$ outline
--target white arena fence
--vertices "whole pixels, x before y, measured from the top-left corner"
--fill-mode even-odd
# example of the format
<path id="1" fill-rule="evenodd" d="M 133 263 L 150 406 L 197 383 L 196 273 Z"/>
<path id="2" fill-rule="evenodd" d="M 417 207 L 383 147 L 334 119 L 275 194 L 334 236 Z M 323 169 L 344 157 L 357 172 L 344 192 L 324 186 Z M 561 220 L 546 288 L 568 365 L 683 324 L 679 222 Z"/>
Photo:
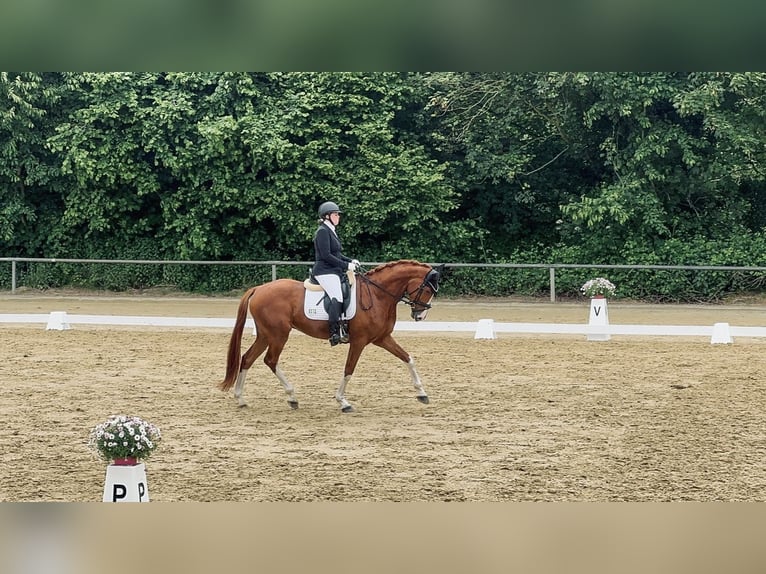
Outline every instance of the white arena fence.
<path id="1" fill-rule="evenodd" d="M 713 325 L 668 325 L 620 324 L 593 325 L 589 323 L 577 324 L 505 322 L 495 322 L 491 319 L 482 319 L 478 321 L 456 322 L 426 322 L 397 321 L 394 330 L 400 332 L 474 333 L 475 339 L 495 339 L 497 333 L 514 334 L 533 334 L 592 335 L 665 336 L 704 337 L 711 339 L 711 343 L 731 343 L 735 337 L 766 337 L 766 327 L 731 326 L 727 323 L 717 323 Z M 125 326 L 180 328 L 209 328 L 232 329 L 234 325 L 234 318 L 210 318 L 68 314 L 62 310 L 49 313 L 25 314 L 0 314 L 0 324 L 44 324 L 47 330 L 65 330 L 77 325 Z M 246 329 L 254 330 L 253 320 L 248 318 L 245 325 Z"/>
<path id="2" fill-rule="evenodd" d="M 480 269 L 498 268 L 515 269 L 537 269 L 548 270 L 550 301 L 556 303 L 556 269 L 588 269 L 659 270 L 674 271 L 679 270 L 765 273 L 766 267 L 760 266 L 705 266 L 683 265 L 626 265 L 523 263 L 485 263 L 439 262 L 430 265 L 445 263 L 449 267 L 457 268 L 464 267 Z M 0 262 L 11 262 L 11 293 L 16 293 L 18 273 L 17 263 L 28 262 L 46 263 L 117 264 L 178 265 L 228 265 L 267 266 L 271 268 L 271 279 L 278 279 L 277 268 L 283 266 L 297 266 L 310 267 L 314 261 L 277 261 L 273 260 L 253 261 L 207 261 L 173 260 L 80 259 L 48 258 L 0 257 Z M 383 262 L 361 262 L 364 266 L 373 267 Z"/>

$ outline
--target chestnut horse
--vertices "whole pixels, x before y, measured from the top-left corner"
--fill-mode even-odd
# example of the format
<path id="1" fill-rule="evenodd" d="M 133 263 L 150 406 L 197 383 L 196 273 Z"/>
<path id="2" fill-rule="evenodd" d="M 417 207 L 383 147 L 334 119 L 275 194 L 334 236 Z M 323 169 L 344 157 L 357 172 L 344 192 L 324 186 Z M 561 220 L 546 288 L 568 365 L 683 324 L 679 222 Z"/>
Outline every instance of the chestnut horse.
<path id="1" fill-rule="evenodd" d="M 396 307 L 399 301 L 411 306 L 411 316 L 416 322 L 425 319 L 438 288 L 444 265 L 434 268 L 427 264 L 412 260 L 400 260 L 381 265 L 365 273 L 356 275 L 357 309 L 348 326 L 349 346 L 343 376 L 335 395 L 343 413 L 352 412 L 353 408 L 345 396 L 345 390 L 364 348 L 371 343 L 386 350 L 407 364 L 419 401 L 428 405 L 429 399 L 411 357 L 391 336 L 397 319 Z M 293 408 L 299 408 L 293 387 L 279 366 L 279 358 L 293 328 L 315 338 L 327 339 L 329 335 L 328 321 L 307 318 L 304 311 L 305 288 L 301 280 L 279 279 L 249 289 L 241 298 L 234 327 L 229 343 L 225 378 L 218 386 L 226 392 L 234 385 L 234 395 L 240 406 L 245 406 L 243 391 L 248 369 L 265 350 L 264 362 L 281 382 L 288 397 L 288 404 Z M 254 319 L 257 335 L 254 343 L 241 355 L 241 341 L 248 310 Z"/>

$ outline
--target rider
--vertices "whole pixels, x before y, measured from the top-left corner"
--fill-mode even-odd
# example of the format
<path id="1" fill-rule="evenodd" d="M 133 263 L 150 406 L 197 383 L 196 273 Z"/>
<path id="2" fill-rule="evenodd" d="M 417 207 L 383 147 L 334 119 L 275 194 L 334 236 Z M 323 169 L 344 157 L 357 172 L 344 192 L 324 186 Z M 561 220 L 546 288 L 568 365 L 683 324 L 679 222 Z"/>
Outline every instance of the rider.
<path id="1" fill-rule="evenodd" d="M 330 300 L 328 313 L 329 319 L 330 346 L 348 342 L 348 335 L 342 327 L 341 320 L 343 297 L 341 286 L 341 275 L 348 271 L 354 272 L 360 264 L 358 260 L 350 258 L 342 254 L 341 243 L 336 230 L 342 212 L 336 203 L 328 201 L 321 204 L 318 209 L 319 225 L 314 237 L 315 261 L 312 272 L 316 279 L 323 288 Z"/>

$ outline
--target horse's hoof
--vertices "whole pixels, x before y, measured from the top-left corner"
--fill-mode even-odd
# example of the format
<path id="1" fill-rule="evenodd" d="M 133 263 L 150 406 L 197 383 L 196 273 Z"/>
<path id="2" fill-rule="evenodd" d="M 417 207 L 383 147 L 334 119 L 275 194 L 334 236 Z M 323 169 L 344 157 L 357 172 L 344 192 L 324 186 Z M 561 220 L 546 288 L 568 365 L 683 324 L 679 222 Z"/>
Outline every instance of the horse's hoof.
<path id="1" fill-rule="evenodd" d="M 353 406 L 350 405 L 342 407 L 341 411 L 344 413 L 349 413 L 354 412 L 354 410 Z"/>
<path id="2" fill-rule="evenodd" d="M 418 401 L 419 401 L 424 404 L 429 404 L 429 397 L 425 395 L 423 396 L 417 396 Z"/>
<path id="3" fill-rule="evenodd" d="M 299 408 L 299 404 L 298 401 L 288 401 L 289 406 L 294 410 L 296 410 Z"/>

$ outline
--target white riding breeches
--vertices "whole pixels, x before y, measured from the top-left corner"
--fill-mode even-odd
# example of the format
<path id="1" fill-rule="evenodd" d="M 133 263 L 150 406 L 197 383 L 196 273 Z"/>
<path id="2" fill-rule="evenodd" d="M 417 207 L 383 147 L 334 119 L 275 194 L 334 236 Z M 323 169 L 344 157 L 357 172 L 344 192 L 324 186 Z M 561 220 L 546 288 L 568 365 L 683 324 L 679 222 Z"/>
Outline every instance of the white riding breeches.
<path id="1" fill-rule="evenodd" d="M 341 281 L 339 276 L 335 274 L 327 274 L 323 275 L 314 276 L 327 294 L 330 299 L 335 299 L 339 302 L 343 302 L 343 296 L 341 286 Z"/>

